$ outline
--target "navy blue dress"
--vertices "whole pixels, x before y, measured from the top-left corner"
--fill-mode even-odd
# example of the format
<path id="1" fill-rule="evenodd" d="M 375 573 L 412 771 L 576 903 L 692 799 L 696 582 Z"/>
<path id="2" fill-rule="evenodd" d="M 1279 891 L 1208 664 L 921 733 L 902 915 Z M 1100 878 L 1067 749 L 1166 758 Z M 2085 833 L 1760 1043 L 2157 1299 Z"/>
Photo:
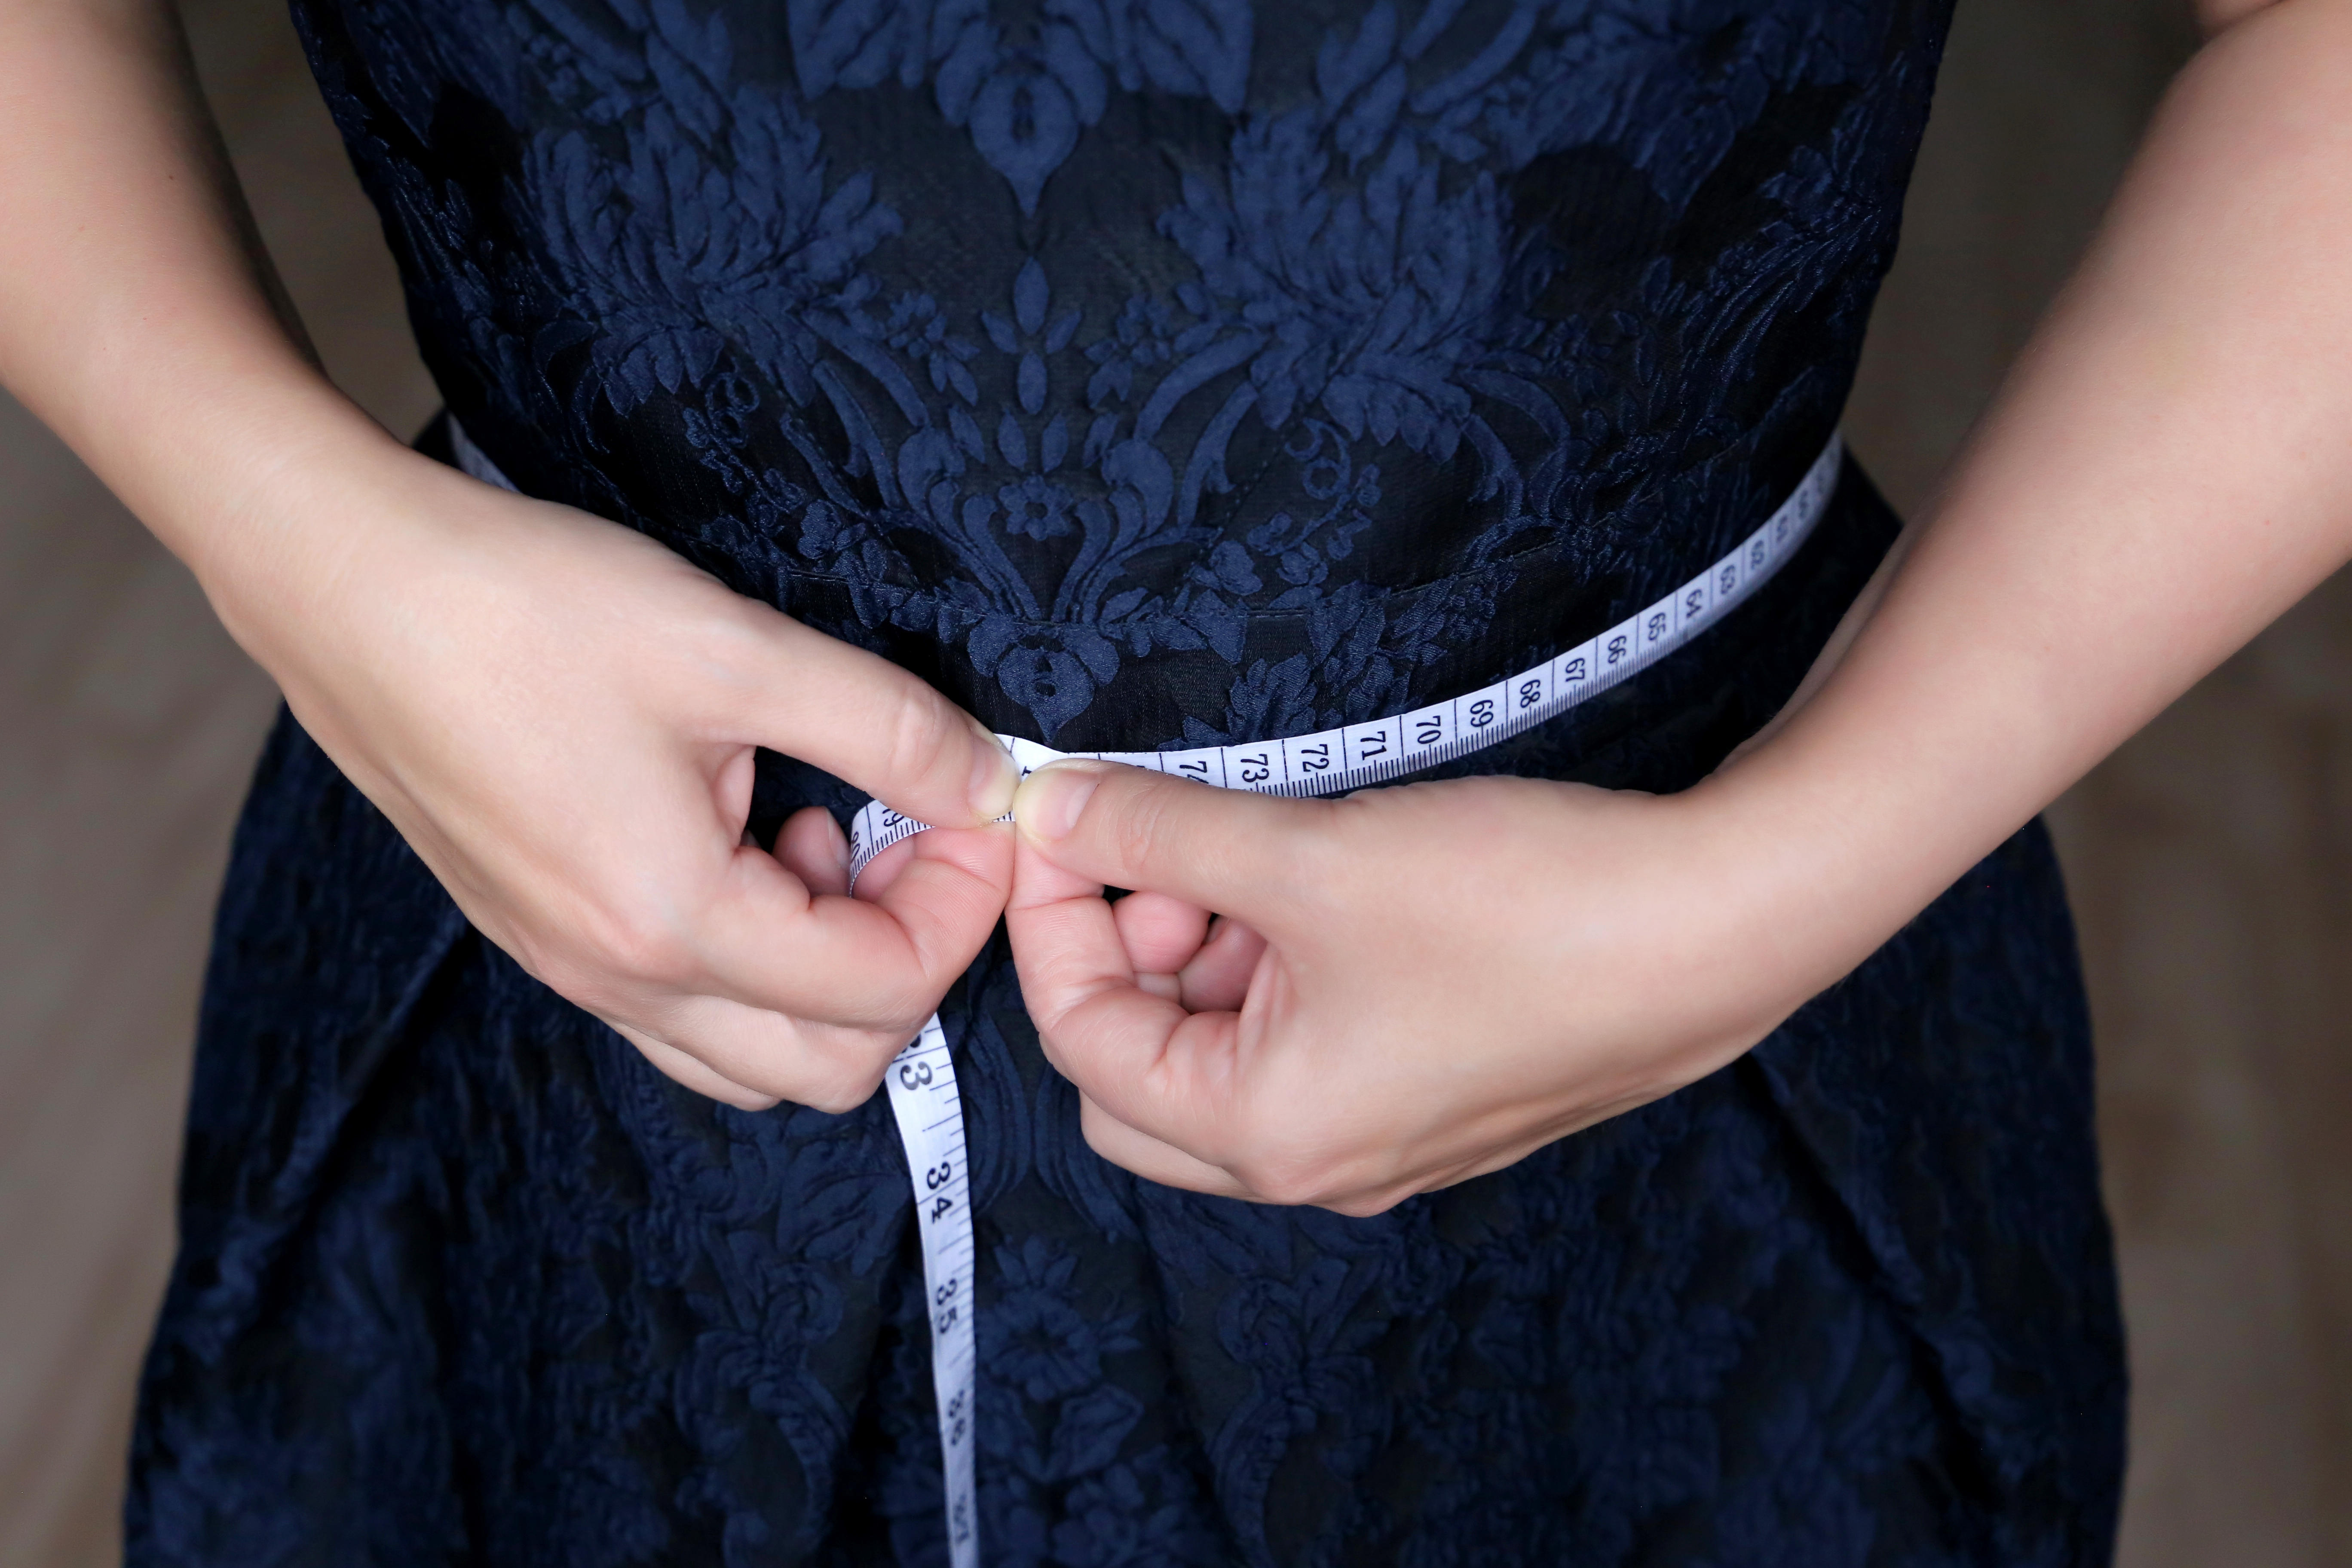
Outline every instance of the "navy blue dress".
<path id="1" fill-rule="evenodd" d="M 1488 682 L 1591 635 L 1705 566 L 1764 519 L 1837 420 L 1928 100 L 1949 0 L 295 0 L 309 53 L 404 270 L 416 332 L 453 412 L 521 488 L 635 526 L 746 593 L 917 670 L 992 726 L 1076 749 L 1254 740 L 1375 718 Z M 982 1548 L 991 1565 L 2097 1564 L 2109 1555 L 2121 1467 L 2122 1344 L 2095 1155 L 2085 1016 L 2057 871 L 2038 828 L 2000 848 L 1865 964 L 1731 1068 L 1493 1174 L 1364 1220 L 1196 1196 L 1134 1179 L 1087 1150 L 1071 1087 L 1044 1064 L 1001 936 L 946 999 L 976 1151 Z M 474 932 L 391 828 L 289 721 L 272 739 L 237 838 L 203 1016 L 182 1194 L 183 1247 L 144 1378 L 127 1521 L 134 1565 L 943 1563 L 939 1458 L 907 1172 L 883 1098 L 848 1115 L 728 1110 L 677 1087 Z M 1664 791 L 1696 781 L 1781 703 L 1892 537 L 1894 520 L 1851 466 L 1819 533 L 1761 595 L 1654 670 L 1548 726 L 1457 765 Z M 752 826 L 857 797 L 805 766 L 763 757 Z"/>

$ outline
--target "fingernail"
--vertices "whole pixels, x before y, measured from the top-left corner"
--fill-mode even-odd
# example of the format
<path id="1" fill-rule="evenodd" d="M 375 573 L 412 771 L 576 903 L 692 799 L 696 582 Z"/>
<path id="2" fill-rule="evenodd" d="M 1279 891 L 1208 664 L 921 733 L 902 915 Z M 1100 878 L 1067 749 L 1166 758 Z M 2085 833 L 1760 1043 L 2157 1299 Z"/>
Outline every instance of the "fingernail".
<path id="1" fill-rule="evenodd" d="M 1104 764 L 1085 762 L 1056 762 L 1030 774 L 1021 784 L 1013 808 L 1017 823 L 1035 837 L 1048 840 L 1063 839 L 1076 826 L 1079 816 L 1104 774 Z"/>
<path id="2" fill-rule="evenodd" d="M 840 873 L 846 879 L 851 859 L 851 847 L 846 835 L 838 821 L 828 813 L 825 819 L 829 831 L 832 856 Z"/>
<path id="3" fill-rule="evenodd" d="M 994 821 L 1011 811 L 1015 790 L 1020 781 L 1017 766 L 1001 741 L 983 725 L 974 720 L 971 724 L 982 743 L 977 748 L 971 778 L 971 802 L 982 821 Z"/>

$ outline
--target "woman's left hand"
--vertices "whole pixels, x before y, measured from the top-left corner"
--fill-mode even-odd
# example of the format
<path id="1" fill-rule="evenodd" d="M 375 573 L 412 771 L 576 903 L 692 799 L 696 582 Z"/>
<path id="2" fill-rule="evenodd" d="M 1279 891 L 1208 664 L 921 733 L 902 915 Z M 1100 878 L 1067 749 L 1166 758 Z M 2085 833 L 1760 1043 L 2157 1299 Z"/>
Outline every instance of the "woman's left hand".
<path id="1" fill-rule="evenodd" d="M 1515 1162 L 1549 1142 L 1674 1090 L 1733 1059 L 1861 954 L 1808 904 L 1794 835 L 1744 831 L 1733 799 L 1713 785 L 1666 797 L 1504 777 L 1377 789 L 1336 801 L 1291 801 L 1210 787 L 1110 763 L 1055 763 L 1029 777 L 1015 801 L 1020 837 L 1008 922 L 1026 1001 L 1049 1058 L 1082 1092 L 1084 1134 L 1103 1156 L 1153 1181 L 1216 1194 L 1362 1215 Z M 1103 885 L 1137 889 L 1113 904 Z"/>

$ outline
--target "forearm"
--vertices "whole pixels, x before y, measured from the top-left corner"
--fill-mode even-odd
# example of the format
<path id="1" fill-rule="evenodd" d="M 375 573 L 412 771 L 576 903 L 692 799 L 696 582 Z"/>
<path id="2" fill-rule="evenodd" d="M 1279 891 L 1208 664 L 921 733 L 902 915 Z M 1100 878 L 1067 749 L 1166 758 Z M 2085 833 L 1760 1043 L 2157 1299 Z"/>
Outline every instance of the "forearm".
<path id="1" fill-rule="evenodd" d="M 1769 815 L 1792 848 L 1786 902 L 1822 901 L 1782 930 L 1817 923 L 1839 933 L 1818 980 L 1831 978 L 2352 554 L 2352 3 L 2288 0 L 2231 24 L 2176 84 L 2089 257 L 2032 342 L 1850 651 L 1779 734 L 1722 773 L 1713 788 L 1742 814 Z"/>
<path id="2" fill-rule="evenodd" d="M 385 439 L 318 371 L 262 256 L 194 80 L 180 32 L 165 0 L 17 0 L 0 9 L 0 143 L 15 151 L 0 163 L 0 380 L 65 439 L 210 584 L 222 554 L 257 555 L 257 500 L 274 490 L 304 451 L 335 444 L 362 451 Z"/>

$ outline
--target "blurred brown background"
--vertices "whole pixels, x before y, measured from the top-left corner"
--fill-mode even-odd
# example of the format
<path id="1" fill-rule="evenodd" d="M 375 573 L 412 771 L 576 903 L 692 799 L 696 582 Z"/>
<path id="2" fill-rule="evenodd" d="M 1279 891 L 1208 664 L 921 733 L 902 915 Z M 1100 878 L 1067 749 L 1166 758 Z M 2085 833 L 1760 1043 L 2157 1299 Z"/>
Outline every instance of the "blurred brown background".
<path id="1" fill-rule="evenodd" d="M 2108 1193 L 2117 1224 L 2137 1384 L 2123 1561 L 2131 1567 L 2352 1568 L 2352 1162 L 2337 1131 L 2352 1115 L 2352 584 L 2332 583 L 2134 742 L 2053 811 L 2076 898 L 2100 1032 Z M 0 1564 L 52 1568 L 111 1562 L 131 1380 L 168 1259 L 170 1188 L 202 950 L 232 817 L 275 694 L 216 627 L 192 582 L 38 426 L 0 396 Z M 2164 82 L 2191 47 L 2182 0 L 1964 0 L 1906 232 L 1848 424 L 1856 446 L 1900 505 L 1920 502 L 2084 237 Z M 436 403 L 407 340 L 392 269 L 275 0 L 187 0 L 199 57 L 265 233 L 340 381 L 396 431 L 415 428 Z"/>

